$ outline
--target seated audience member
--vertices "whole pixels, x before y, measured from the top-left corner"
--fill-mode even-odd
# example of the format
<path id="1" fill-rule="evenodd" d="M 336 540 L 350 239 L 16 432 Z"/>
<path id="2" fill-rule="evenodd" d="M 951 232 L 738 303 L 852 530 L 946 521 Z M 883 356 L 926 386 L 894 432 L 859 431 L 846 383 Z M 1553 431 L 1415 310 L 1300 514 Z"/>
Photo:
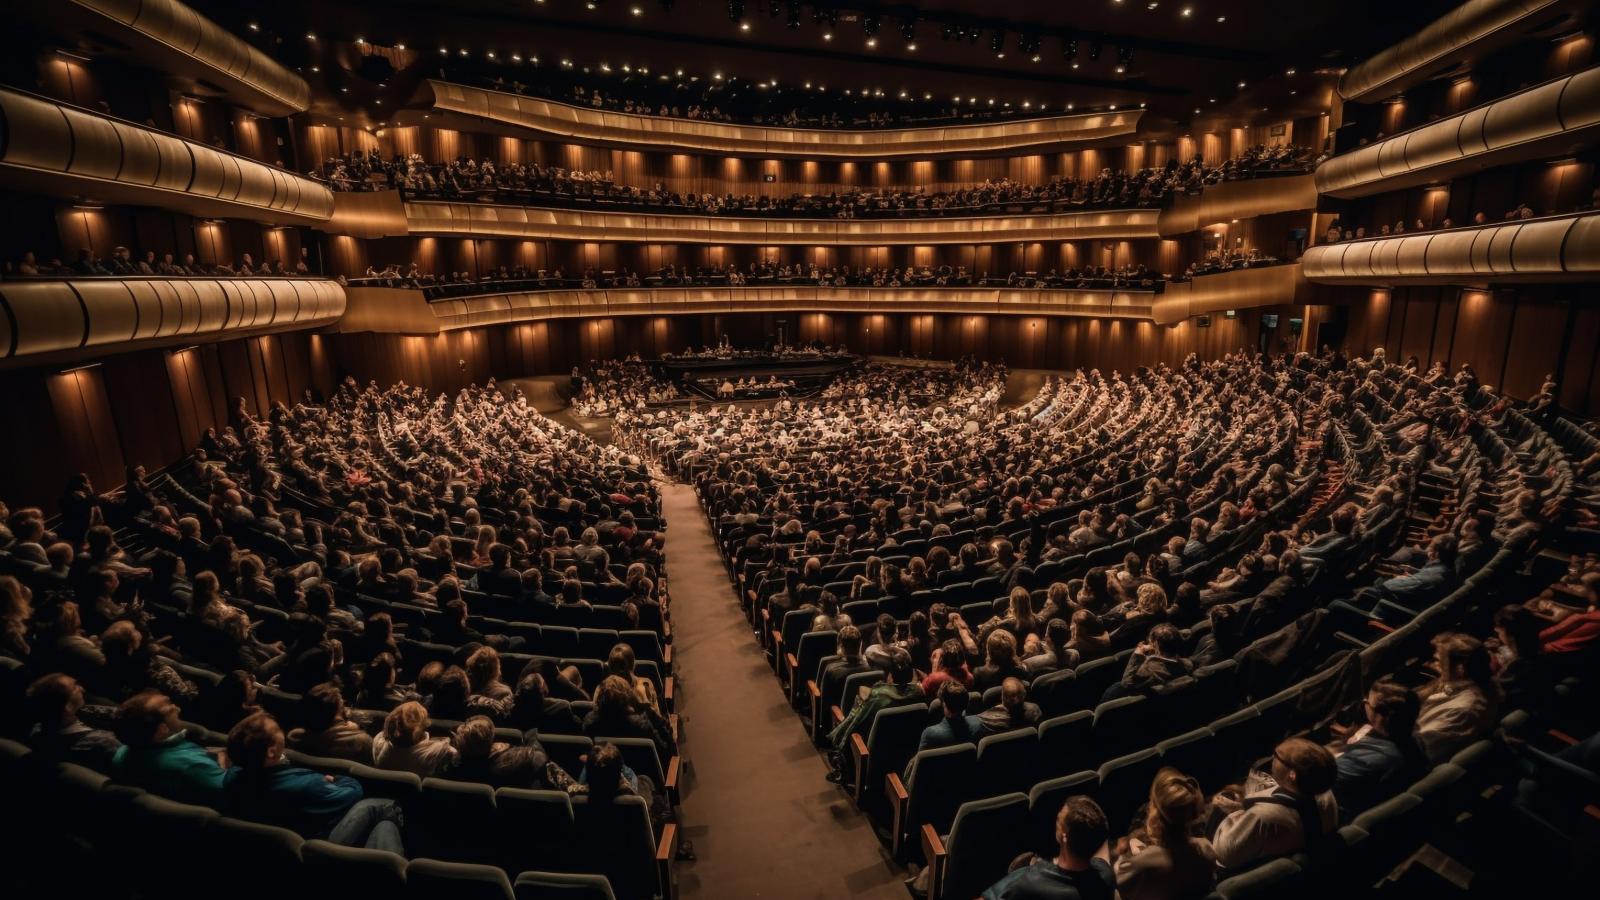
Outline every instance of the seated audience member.
<path id="1" fill-rule="evenodd" d="M 1128 852 L 1119 855 L 1114 865 L 1119 900 L 1177 900 L 1203 897 L 1210 892 L 1216 880 L 1216 856 L 1210 842 L 1196 833 L 1205 816 L 1205 798 L 1196 780 L 1171 768 L 1162 768 L 1152 782 L 1142 833 L 1130 836 Z"/>
<path id="2" fill-rule="evenodd" d="M 227 746 L 230 763 L 225 811 L 249 820 L 289 829 L 307 839 L 321 838 L 338 844 L 403 854 L 400 806 L 390 799 L 364 798 L 362 784 L 351 776 L 328 775 L 290 764 L 285 755 L 285 735 L 275 719 L 267 713 L 256 713 L 237 724 L 229 733 Z"/>
<path id="3" fill-rule="evenodd" d="M 1170 624 L 1164 623 L 1150 629 L 1148 638 L 1137 646 L 1128 661 L 1122 680 L 1107 691 L 1104 699 L 1153 693 L 1158 691 L 1174 680 L 1191 673 L 1195 667 L 1193 661 L 1180 655 L 1181 638 L 1178 629 Z"/>
<path id="4" fill-rule="evenodd" d="M 66 675 L 56 673 L 39 677 L 29 686 L 26 696 L 35 726 L 28 739 L 34 751 L 47 759 L 78 764 L 105 773 L 111 770 L 113 759 L 122 743 L 111 732 L 91 727 L 79 721 L 77 714 L 85 705 L 84 689 L 77 681 Z"/>
<path id="5" fill-rule="evenodd" d="M 649 739 L 654 742 L 659 758 L 664 761 L 677 754 L 676 744 L 667 722 L 647 707 L 641 707 L 632 686 L 622 677 L 611 675 L 603 679 L 594 696 L 595 708 L 586 715 L 582 723 L 583 733 L 592 739 L 632 737 Z"/>
<path id="6" fill-rule="evenodd" d="M 1039 705 L 1027 701 L 1027 687 L 1021 679 L 1009 676 L 1001 683 L 1001 694 L 998 704 L 978 715 L 984 734 L 996 734 L 1037 725 L 1043 716 Z"/>
<path id="7" fill-rule="evenodd" d="M 847 679 L 852 675 L 868 671 L 872 669 L 862 653 L 862 634 L 854 625 L 846 625 L 837 632 L 837 652 L 835 656 L 825 661 L 817 683 L 822 699 L 821 714 L 826 715 L 830 706 L 839 703 Z"/>
<path id="8" fill-rule="evenodd" d="M 1483 643 L 1473 636 L 1448 631 L 1433 638 L 1438 678 L 1419 690 L 1421 706 L 1417 722 L 1416 737 L 1428 760 L 1435 764 L 1446 761 L 1455 753 L 1474 741 L 1488 734 L 1496 724 L 1500 692 L 1491 672 L 1488 652 Z"/>
<path id="9" fill-rule="evenodd" d="M 456 780 L 484 783 L 499 788 L 545 789 L 563 785 L 568 777 L 565 772 L 557 772 L 552 779 L 546 768 L 554 765 L 538 742 L 514 745 L 494 740 L 494 722 L 486 716 L 473 716 L 458 726 L 451 739 L 459 754 L 459 761 L 444 773 L 446 777 Z"/>
<path id="10" fill-rule="evenodd" d="M 368 765 L 373 759 L 373 738 L 356 723 L 348 718 L 343 695 L 336 683 L 328 682 L 316 686 L 302 695 L 298 708 L 298 720 L 303 724 L 287 733 L 287 743 L 290 748 L 300 753 L 321 757 L 344 759 Z"/>
<path id="11" fill-rule="evenodd" d="M 1008 630 L 996 629 L 986 638 L 985 645 L 988 663 L 974 671 L 972 689 L 981 693 L 1000 684 L 1007 678 L 1028 679 L 1028 670 L 1017 661 L 1017 641 Z"/>
<path id="12" fill-rule="evenodd" d="M 1375 588 L 1379 595 L 1409 609 L 1420 610 L 1450 591 L 1459 580 L 1456 568 L 1458 543 L 1454 534 L 1446 533 L 1435 536 L 1428 544 L 1424 564 L 1416 572 L 1379 581 Z"/>
<path id="13" fill-rule="evenodd" d="M 1427 764 L 1413 734 L 1420 709 L 1420 699 L 1416 693 L 1387 679 L 1380 679 L 1368 692 L 1363 702 L 1365 724 L 1328 749 L 1335 753 L 1336 779 L 1332 789 L 1342 819 L 1347 822 L 1359 814 L 1396 794 L 1425 772 Z"/>
<path id="14" fill-rule="evenodd" d="M 419 702 L 412 701 L 399 705 L 386 716 L 381 732 L 373 738 L 373 765 L 377 768 L 411 772 L 421 777 L 435 776 L 442 768 L 457 762 L 458 754 L 448 739 L 429 737 L 427 729 L 430 722 L 427 709 Z"/>
<path id="15" fill-rule="evenodd" d="M 1226 815 L 1216 827 L 1212 839 L 1219 867 L 1236 872 L 1268 859 L 1284 856 L 1313 846 L 1338 826 L 1338 807 L 1331 790 L 1336 778 L 1336 765 L 1331 753 L 1321 746 L 1303 738 L 1289 738 L 1276 746 L 1270 770 L 1273 783 L 1241 796 L 1233 792 L 1221 792 L 1212 799 L 1213 810 Z"/>
<path id="16" fill-rule="evenodd" d="M 909 652 L 904 647 L 894 647 L 889 650 L 888 679 L 873 686 L 864 698 L 858 700 L 844 719 L 831 730 L 828 736 L 836 762 L 847 752 L 851 734 L 860 734 L 865 737 L 875 716 L 883 709 L 909 702 L 922 700 L 925 696 L 919 683 L 914 680 L 914 670 Z M 839 771 L 836 764 L 829 778 L 836 778 Z"/>
<path id="17" fill-rule="evenodd" d="M 1045 627 L 1043 639 L 1036 653 L 1023 660 L 1023 664 L 1030 674 L 1036 675 L 1064 669 L 1074 669 L 1080 660 L 1078 652 L 1069 646 L 1071 639 L 1071 627 L 1067 620 L 1060 618 L 1051 618 Z"/>
<path id="18" fill-rule="evenodd" d="M 1114 900 L 1117 881 L 1108 860 L 1109 829 L 1104 813 L 1091 798 L 1074 795 L 1066 800 L 1056 819 L 1056 839 L 1060 848 L 1057 856 L 1050 860 L 1034 857 L 1013 870 L 983 893 L 984 900 Z"/>
<path id="19" fill-rule="evenodd" d="M 1546 651 L 1558 663 L 1577 659 L 1580 652 L 1592 650 L 1600 633 L 1600 572 L 1589 572 L 1583 576 L 1580 583 L 1586 591 L 1587 605 L 1584 611 L 1567 615 L 1540 633 Z"/>
<path id="20" fill-rule="evenodd" d="M 939 689 L 938 698 L 942 706 L 943 720 L 926 728 L 920 737 L 918 751 L 933 749 L 965 743 L 976 743 L 981 735 L 981 722 L 978 716 L 965 714 L 970 699 L 967 689 L 957 681 L 951 680 L 944 683 Z"/>
<path id="21" fill-rule="evenodd" d="M 572 709 L 570 701 L 549 696 L 547 684 L 543 675 L 538 672 L 526 672 L 518 683 L 511 710 L 505 720 L 508 726 L 536 735 L 540 733 L 573 735 L 582 734 L 582 723 Z"/>
<path id="22" fill-rule="evenodd" d="M 189 738 L 179 718 L 180 710 L 166 695 L 153 691 L 144 691 L 127 699 L 119 706 L 116 717 L 116 733 L 124 744 L 113 757 L 112 775 L 118 781 L 144 788 L 167 799 L 218 808 L 224 800 L 225 771 L 212 754 Z"/>

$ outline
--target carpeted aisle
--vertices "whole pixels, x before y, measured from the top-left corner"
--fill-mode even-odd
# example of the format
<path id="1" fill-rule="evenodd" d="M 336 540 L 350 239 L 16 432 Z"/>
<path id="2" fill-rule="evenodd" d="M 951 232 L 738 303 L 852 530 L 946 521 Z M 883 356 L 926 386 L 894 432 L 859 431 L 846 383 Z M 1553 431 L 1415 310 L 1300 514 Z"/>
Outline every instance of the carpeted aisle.
<path id="1" fill-rule="evenodd" d="M 685 898 L 907 898 L 902 877 L 844 791 L 825 781 L 826 767 L 791 709 L 740 611 L 692 487 L 663 483 L 664 511 L 669 524 L 668 567 L 673 602 L 675 670 L 683 687 L 678 703 L 683 743 L 692 771 L 682 787 L 682 833 L 694 842 L 698 861 L 678 864 L 679 894 Z"/>

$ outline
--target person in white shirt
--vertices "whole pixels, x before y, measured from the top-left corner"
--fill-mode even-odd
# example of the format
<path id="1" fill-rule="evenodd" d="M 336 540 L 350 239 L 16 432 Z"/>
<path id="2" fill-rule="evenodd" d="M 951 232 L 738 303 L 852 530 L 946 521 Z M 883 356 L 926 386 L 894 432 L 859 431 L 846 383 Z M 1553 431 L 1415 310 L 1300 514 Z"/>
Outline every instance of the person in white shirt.
<path id="1" fill-rule="evenodd" d="M 1419 690 L 1422 704 L 1416 727 L 1416 739 L 1431 763 L 1443 762 L 1467 745 L 1489 733 L 1496 725 L 1500 691 L 1492 675 L 1488 651 L 1480 640 L 1465 634 L 1447 631 L 1433 638 L 1438 678 Z"/>
<path id="2" fill-rule="evenodd" d="M 1223 870 L 1238 871 L 1264 860 L 1285 856 L 1307 848 L 1338 827 L 1338 807 L 1331 790 L 1336 778 L 1336 763 L 1329 750 L 1305 738 L 1289 738 L 1274 748 L 1270 779 L 1241 797 L 1229 792 L 1219 793 L 1212 801 L 1215 810 L 1227 813 L 1211 839 L 1218 864 Z"/>

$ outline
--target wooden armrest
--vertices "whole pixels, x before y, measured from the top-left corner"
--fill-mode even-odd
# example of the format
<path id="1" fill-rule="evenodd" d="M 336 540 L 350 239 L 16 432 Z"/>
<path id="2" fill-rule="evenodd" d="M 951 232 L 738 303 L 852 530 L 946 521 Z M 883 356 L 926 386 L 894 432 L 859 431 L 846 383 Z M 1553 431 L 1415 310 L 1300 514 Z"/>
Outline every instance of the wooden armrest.
<path id="1" fill-rule="evenodd" d="M 837 705 L 830 706 L 831 716 L 831 720 L 834 725 L 842 723 L 844 719 L 844 714 L 841 708 Z"/>
<path id="2" fill-rule="evenodd" d="M 924 856 L 929 874 L 927 897 L 931 900 L 940 900 L 942 893 L 942 881 L 948 856 L 946 848 L 933 825 L 924 823 L 921 828 L 921 842 Z"/>
<path id="3" fill-rule="evenodd" d="M 673 655 L 673 649 L 671 643 L 664 645 L 662 652 L 662 661 L 664 665 L 671 666 Z"/>
<path id="4" fill-rule="evenodd" d="M 1393 633 L 1396 629 L 1376 619 L 1369 619 L 1367 622 L 1368 627 L 1384 633 Z"/>
<path id="5" fill-rule="evenodd" d="M 817 684 L 814 680 L 807 680 L 806 685 L 807 694 L 814 700 L 821 698 L 820 690 Z"/>
<path id="6" fill-rule="evenodd" d="M 892 847 L 894 854 L 898 857 L 902 846 L 904 834 L 904 821 L 909 801 L 909 795 L 898 774 L 890 771 L 886 777 L 886 792 L 892 808 Z"/>
<path id="7" fill-rule="evenodd" d="M 663 895 L 663 900 L 674 900 L 675 892 L 672 875 L 672 864 L 675 856 L 678 837 L 678 824 L 669 822 L 663 827 L 660 840 L 656 849 L 655 857 L 658 879 Z"/>
<path id="8" fill-rule="evenodd" d="M 862 784 L 865 770 L 870 760 L 870 752 L 862 736 L 858 733 L 851 733 L 851 751 L 854 764 L 853 795 L 859 806 L 862 796 Z"/>
<path id="9" fill-rule="evenodd" d="M 673 700 L 674 694 L 675 678 L 672 676 L 666 676 L 663 681 L 663 697 L 666 702 L 670 704 Z"/>
<path id="10" fill-rule="evenodd" d="M 820 725 L 821 701 L 821 695 L 820 690 L 814 680 L 807 680 L 805 687 L 810 712 L 811 732 L 814 738 Z"/>
<path id="11" fill-rule="evenodd" d="M 1578 741 L 1575 737 L 1557 729 L 1549 729 L 1548 733 L 1550 737 L 1558 741 L 1567 746 L 1577 745 Z"/>
<path id="12" fill-rule="evenodd" d="M 1600 820 L 1600 806 L 1593 804 L 1587 804 L 1583 810 L 1584 814 L 1596 820 Z"/>
<path id="13" fill-rule="evenodd" d="M 665 775 L 665 784 L 670 804 L 674 807 L 678 806 L 679 786 L 681 771 L 681 756 L 675 755 L 668 760 Z"/>
<path id="14" fill-rule="evenodd" d="M 668 716 L 667 720 L 669 725 L 670 732 L 675 744 L 679 739 L 679 716 L 675 713 Z"/>
<path id="15" fill-rule="evenodd" d="M 784 653 L 785 667 L 785 675 L 784 680 L 785 686 L 792 697 L 792 682 L 795 671 L 798 667 L 798 662 L 793 653 Z"/>

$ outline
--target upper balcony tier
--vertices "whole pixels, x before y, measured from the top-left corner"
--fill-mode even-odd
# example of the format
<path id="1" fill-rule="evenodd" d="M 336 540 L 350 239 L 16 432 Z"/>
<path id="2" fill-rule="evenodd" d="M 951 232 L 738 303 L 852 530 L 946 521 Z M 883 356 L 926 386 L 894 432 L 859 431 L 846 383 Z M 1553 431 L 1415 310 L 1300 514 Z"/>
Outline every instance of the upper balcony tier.
<path id="1" fill-rule="evenodd" d="M 773 219 L 597 212 L 451 202 L 420 201 L 404 203 L 408 232 L 414 235 L 440 235 L 483 238 L 558 239 L 583 241 L 790 245 L 966 244 L 970 243 L 1155 238 L 1160 211 L 1154 209 L 941 219 Z"/>
<path id="2" fill-rule="evenodd" d="M 1342 198 L 1358 197 L 1447 180 L 1503 164 L 1566 155 L 1593 145 L 1600 137 L 1600 66 L 1545 83 L 1404 132 L 1324 161 L 1315 171 L 1316 188 L 1321 193 Z"/>
<path id="3" fill-rule="evenodd" d="M 450 127 L 481 128 L 485 122 L 569 138 L 579 142 L 642 149 L 816 159 L 883 159 L 1035 153 L 1046 149 L 1067 150 L 1128 141 L 1135 137 L 1143 111 L 1138 109 L 942 127 L 871 130 L 804 129 L 734 124 L 635 114 L 583 107 L 535 97 L 431 80 L 435 109 Z"/>
<path id="4" fill-rule="evenodd" d="M 1415 284 L 1480 284 L 1534 282 L 1579 282 L 1600 280 L 1600 211 L 1585 212 L 1416 234 L 1365 239 L 1310 247 L 1300 261 L 1305 277 L 1311 282 L 1384 286 Z"/>
<path id="5" fill-rule="evenodd" d="M 220 94 L 240 106 L 269 117 L 285 116 L 309 109 L 312 91 L 305 80 L 179 0 L 17 0 L 15 9 L 57 33 L 92 46 L 97 54 L 119 57 L 176 78 L 193 94 Z"/>
<path id="6" fill-rule="evenodd" d="M 144 205 L 179 211 L 202 217 L 239 218 L 284 225 L 308 225 L 329 220 L 334 210 L 333 193 L 319 182 L 251 159 L 108 116 L 0 86 L 0 184 L 17 191 L 50 194 L 80 201 Z"/>
<path id="7" fill-rule="evenodd" d="M 1457 73 L 1477 59 L 1567 21 L 1566 13 L 1586 4 L 1586 0 L 1468 0 L 1414 34 L 1345 71 L 1338 84 L 1339 95 L 1348 101 L 1370 103 L 1385 99 L 1423 82 Z"/>

